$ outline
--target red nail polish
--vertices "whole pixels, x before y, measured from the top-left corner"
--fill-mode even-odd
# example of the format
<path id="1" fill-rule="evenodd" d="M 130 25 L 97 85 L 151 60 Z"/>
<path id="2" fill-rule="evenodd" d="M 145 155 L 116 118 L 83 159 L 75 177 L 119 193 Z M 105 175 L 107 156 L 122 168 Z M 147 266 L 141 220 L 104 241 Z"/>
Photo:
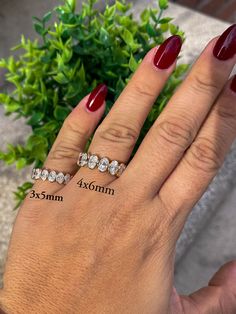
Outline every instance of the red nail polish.
<path id="1" fill-rule="evenodd" d="M 230 26 L 219 38 L 213 50 L 213 54 L 217 59 L 222 60 L 227 60 L 231 58 L 235 55 L 236 51 L 236 24 Z"/>
<path id="2" fill-rule="evenodd" d="M 93 112 L 97 110 L 101 107 L 103 103 L 106 98 L 108 91 L 107 86 L 104 84 L 99 84 L 91 93 L 87 103 L 86 106 L 89 111 Z"/>
<path id="3" fill-rule="evenodd" d="M 233 79 L 230 86 L 231 90 L 236 93 L 236 74 L 233 78 Z"/>
<path id="4" fill-rule="evenodd" d="M 177 35 L 176 35 L 169 37 L 158 49 L 154 58 L 154 63 L 157 68 L 162 69 L 166 69 L 170 67 L 173 64 L 177 57 L 181 49 L 182 43 L 181 37 Z"/>

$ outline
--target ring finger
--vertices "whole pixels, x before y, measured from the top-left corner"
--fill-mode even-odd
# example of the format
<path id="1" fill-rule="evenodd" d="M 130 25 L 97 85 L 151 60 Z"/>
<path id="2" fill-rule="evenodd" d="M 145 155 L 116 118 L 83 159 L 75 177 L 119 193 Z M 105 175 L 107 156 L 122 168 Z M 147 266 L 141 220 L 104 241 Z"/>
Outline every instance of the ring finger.
<path id="1" fill-rule="evenodd" d="M 126 163 L 129 159 L 139 135 L 141 129 L 150 110 L 165 84 L 170 75 L 175 68 L 176 60 L 181 48 L 182 42 L 180 36 L 171 36 L 158 48 L 152 49 L 146 56 L 133 76 L 131 80 L 118 99 L 103 122 L 96 131 L 89 149 L 89 153 L 96 154 L 101 157 L 107 157 L 111 160 L 115 159 L 120 162 Z M 78 171 L 80 175 L 86 174 L 87 179 L 90 175 L 93 179 L 101 175 L 99 172 L 90 172 L 86 168 L 82 168 Z M 112 176 L 107 172 L 102 175 L 103 182 L 109 183 L 113 181 Z"/>

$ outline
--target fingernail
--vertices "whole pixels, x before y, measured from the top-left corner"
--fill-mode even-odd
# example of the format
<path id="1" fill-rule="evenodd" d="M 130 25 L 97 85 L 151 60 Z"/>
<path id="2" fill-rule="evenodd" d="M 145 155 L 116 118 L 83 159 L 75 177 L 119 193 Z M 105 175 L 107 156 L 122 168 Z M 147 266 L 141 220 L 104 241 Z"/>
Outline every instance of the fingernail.
<path id="1" fill-rule="evenodd" d="M 231 58 L 235 55 L 236 51 L 236 24 L 230 26 L 219 38 L 213 50 L 213 53 L 216 58 L 220 60 L 227 60 Z"/>
<path id="2" fill-rule="evenodd" d="M 106 85 L 104 84 L 99 84 L 91 93 L 87 103 L 86 106 L 89 111 L 93 112 L 97 110 L 101 107 L 104 102 L 104 101 L 106 98 L 108 90 Z"/>
<path id="3" fill-rule="evenodd" d="M 233 79 L 230 86 L 231 90 L 236 93 L 236 74 L 233 78 Z"/>
<path id="4" fill-rule="evenodd" d="M 162 69 L 166 69 L 170 67 L 173 64 L 177 57 L 181 49 L 182 43 L 181 37 L 177 35 L 175 35 L 170 37 L 163 43 L 161 45 L 158 49 L 154 58 L 154 63 L 157 68 Z"/>

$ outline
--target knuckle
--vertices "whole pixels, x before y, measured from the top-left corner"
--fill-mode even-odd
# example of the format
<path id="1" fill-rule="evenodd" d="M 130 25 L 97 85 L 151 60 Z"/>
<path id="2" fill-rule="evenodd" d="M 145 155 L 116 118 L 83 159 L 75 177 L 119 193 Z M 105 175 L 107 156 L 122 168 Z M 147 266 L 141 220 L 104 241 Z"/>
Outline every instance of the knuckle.
<path id="1" fill-rule="evenodd" d="M 173 120 L 167 120 L 162 122 L 156 126 L 157 130 L 157 134 L 163 141 L 168 143 L 172 145 L 176 145 L 182 148 L 182 149 L 186 149 L 192 142 L 195 136 L 195 132 L 193 127 L 192 126 L 191 127 L 190 122 L 183 121 L 182 124 L 180 119 L 179 121 Z"/>
<path id="2" fill-rule="evenodd" d="M 217 145 L 210 140 L 202 137 L 195 141 L 189 149 L 185 157 L 185 161 L 193 168 L 196 170 L 200 170 L 204 172 L 211 173 L 217 171 L 220 167 L 223 161 L 222 159 L 223 159 L 222 155 L 220 151 L 219 145 Z"/>
<path id="3" fill-rule="evenodd" d="M 100 128 L 97 129 L 96 134 L 101 140 L 109 143 L 109 145 L 112 144 L 122 144 L 123 147 L 128 148 L 132 148 L 136 141 L 139 135 L 139 131 L 137 128 L 129 126 L 127 122 L 127 124 L 123 123 L 119 123 L 115 122 L 116 123 L 109 124 L 108 126 Z"/>
<path id="4" fill-rule="evenodd" d="M 197 92 L 203 93 L 212 94 L 218 93 L 220 88 L 219 84 L 217 84 L 217 80 L 209 79 L 208 80 L 207 76 L 202 73 L 196 73 L 194 76 L 193 74 L 191 78 L 191 82 L 190 86 L 192 86 L 193 90 Z"/>
<path id="5" fill-rule="evenodd" d="M 65 120 L 63 126 L 63 128 L 67 131 L 68 135 L 69 133 L 71 138 L 72 137 L 74 136 L 79 140 L 87 139 L 89 136 L 89 130 L 86 128 L 82 128 L 80 123 L 75 123 L 74 119 L 72 119 L 69 115 Z"/>
<path id="6" fill-rule="evenodd" d="M 132 91 L 135 98 L 140 99 L 145 99 L 147 98 L 152 99 L 156 98 L 156 94 L 155 94 L 153 89 L 148 81 L 144 82 L 145 81 L 137 79 L 132 82 Z"/>
<path id="7" fill-rule="evenodd" d="M 79 152 L 83 150 L 77 145 L 72 144 L 74 143 L 69 143 L 69 142 L 65 140 L 61 140 L 56 146 L 49 154 L 49 159 L 56 160 L 65 160 L 63 159 L 77 160 Z"/>
<path id="8" fill-rule="evenodd" d="M 227 101 L 227 100 L 221 105 L 215 106 L 216 113 L 217 113 L 219 117 L 224 119 L 228 121 L 231 121 L 231 119 L 234 123 L 235 125 L 236 115 L 236 107 L 234 103 L 231 102 L 233 101 Z"/>

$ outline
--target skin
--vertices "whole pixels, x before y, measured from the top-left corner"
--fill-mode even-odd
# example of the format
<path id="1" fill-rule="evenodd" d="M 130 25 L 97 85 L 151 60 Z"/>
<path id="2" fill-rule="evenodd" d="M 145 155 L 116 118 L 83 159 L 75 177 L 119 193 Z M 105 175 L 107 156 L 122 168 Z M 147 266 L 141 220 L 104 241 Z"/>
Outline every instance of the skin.
<path id="1" fill-rule="evenodd" d="M 27 197 L 18 214 L 12 234 L 4 278 L 4 287 L 0 293 L 0 306 L 7 313 L 48 313 L 118 313 L 153 314 L 161 313 L 190 314 L 201 313 L 228 314 L 236 312 L 236 262 L 227 263 L 216 273 L 207 286 L 189 296 L 180 296 L 173 287 L 174 260 L 176 243 L 189 213 L 205 191 L 221 165 L 236 135 L 236 94 L 231 90 L 229 77 L 236 61 L 236 56 L 226 61 L 218 61 L 211 52 L 218 38 L 214 38 L 206 47 L 186 78 L 146 136 L 135 155 L 120 178 L 83 167 L 78 170 L 76 164 L 79 152 L 84 150 L 85 144 L 104 114 L 105 104 L 96 112 L 88 112 L 85 106 L 89 96 L 85 97 L 65 121 L 58 137 L 45 163 L 45 168 L 56 169 L 75 175 L 66 186 L 37 180 L 34 186 L 36 192 L 46 191 L 47 195 L 63 195 L 64 202 L 31 199 Z M 96 130 L 89 151 L 127 163 L 141 128 L 152 106 L 175 67 L 175 63 L 166 70 L 159 70 L 153 64 L 156 47 L 148 53 L 131 80 L 103 122 Z M 115 192 L 114 196 L 78 188 L 77 182 L 82 178 L 86 182 L 96 181 L 98 185 L 113 188 Z"/>

